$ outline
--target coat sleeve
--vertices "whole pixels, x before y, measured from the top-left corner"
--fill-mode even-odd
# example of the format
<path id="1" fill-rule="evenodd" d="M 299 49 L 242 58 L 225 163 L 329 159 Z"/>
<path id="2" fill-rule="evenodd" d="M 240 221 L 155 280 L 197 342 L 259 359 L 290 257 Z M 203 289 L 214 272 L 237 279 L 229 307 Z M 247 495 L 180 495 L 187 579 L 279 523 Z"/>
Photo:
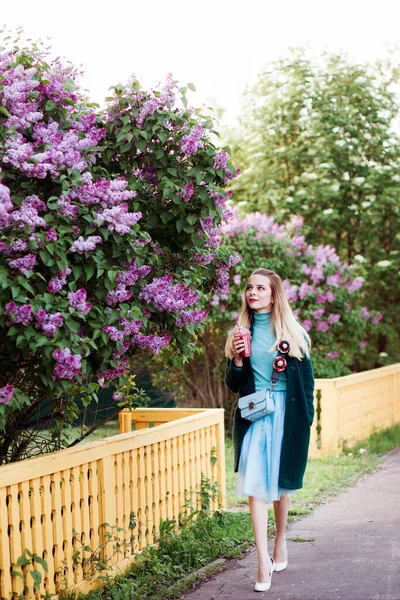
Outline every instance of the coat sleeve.
<path id="1" fill-rule="evenodd" d="M 240 367 L 236 367 L 233 360 L 228 359 L 226 368 L 225 377 L 225 382 L 230 391 L 237 394 L 239 390 L 239 386 L 242 381 L 244 373 L 244 366 Z"/>
<path id="2" fill-rule="evenodd" d="M 304 388 L 306 396 L 307 402 L 307 406 L 310 424 L 311 425 L 313 421 L 314 415 L 314 376 L 313 371 L 312 364 L 309 358 L 305 357 L 302 362 L 303 366 L 303 372 Z"/>

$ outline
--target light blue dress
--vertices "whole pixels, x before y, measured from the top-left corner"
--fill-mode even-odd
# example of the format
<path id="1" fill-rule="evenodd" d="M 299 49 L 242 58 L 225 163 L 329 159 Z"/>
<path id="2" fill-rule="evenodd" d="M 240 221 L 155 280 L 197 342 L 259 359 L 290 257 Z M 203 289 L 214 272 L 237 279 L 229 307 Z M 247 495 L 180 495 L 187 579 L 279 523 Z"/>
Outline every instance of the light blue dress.
<path id="1" fill-rule="evenodd" d="M 290 493 L 294 491 L 281 488 L 278 483 L 282 442 L 283 437 L 287 381 L 287 375 L 283 370 L 273 393 L 275 408 L 274 412 L 252 423 L 249 428 L 244 438 L 241 449 L 236 490 L 237 496 L 253 496 L 269 503 L 280 499 L 282 493 Z M 266 388 L 270 389 L 273 361 L 279 352 L 268 353 L 269 348 L 274 344 L 276 338 L 272 326 L 270 313 L 254 313 L 254 326 L 252 338 L 252 356 L 250 360 L 254 375 L 256 391 Z"/>

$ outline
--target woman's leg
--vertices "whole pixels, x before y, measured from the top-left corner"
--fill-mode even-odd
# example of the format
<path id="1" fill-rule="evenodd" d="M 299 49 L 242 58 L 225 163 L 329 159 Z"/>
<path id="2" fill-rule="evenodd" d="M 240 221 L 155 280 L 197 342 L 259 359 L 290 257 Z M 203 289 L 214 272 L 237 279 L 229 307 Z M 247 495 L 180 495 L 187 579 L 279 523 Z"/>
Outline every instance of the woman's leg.
<path id="1" fill-rule="evenodd" d="M 268 508 L 267 507 L 267 503 L 257 498 L 251 496 L 249 499 L 249 504 L 252 522 L 256 545 L 258 560 L 258 572 L 257 581 L 261 583 L 268 583 L 270 578 L 270 574 L 272 567 L 268 552 L 267 543 Z"/>
<path id="2" fill-rule="evenodd" d="M 287 560 L 286 537 L 286 530 L 288 515 L 290 504 L 290 498 L 289 494 L 281 494 L 281 500 L 273 502 L 276 526 L 276 532 L 273 557 L 276 562 L 283 562 Z"/>

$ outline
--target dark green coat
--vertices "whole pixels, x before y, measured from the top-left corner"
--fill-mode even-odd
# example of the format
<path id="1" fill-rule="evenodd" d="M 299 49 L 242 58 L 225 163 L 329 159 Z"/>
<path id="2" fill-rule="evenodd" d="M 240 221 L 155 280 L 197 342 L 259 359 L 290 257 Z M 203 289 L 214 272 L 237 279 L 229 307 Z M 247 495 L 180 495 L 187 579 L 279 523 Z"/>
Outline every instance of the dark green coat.
<path id="1" fill-rule="evenodd" d="M 288 489 L 298 489 L 302 487 L 303 477 L 307 462 L 310 433 L 310 428 L 314 415 L 314 379 L 311 361 L 305 356 L 302 361 L 286 355 L 287 365 L 287 390 L 283 440 L 281 455 L 279 479 L 279 486 Z M 229 389 L 241 397 L 252 393 L 256 390 L 253 372 L 249 358 L 243 358 L 243 367 L 239 369 L 233 365 L 233 360 L 228 360 L 225 381 Z M 245 435 L 252 422 L 241 417 L 239 409 L 236 408 L 234 417 L 233 430 L 233 435 L 235 459 L 235 472 L 238 471 L 241 446 Z"/>

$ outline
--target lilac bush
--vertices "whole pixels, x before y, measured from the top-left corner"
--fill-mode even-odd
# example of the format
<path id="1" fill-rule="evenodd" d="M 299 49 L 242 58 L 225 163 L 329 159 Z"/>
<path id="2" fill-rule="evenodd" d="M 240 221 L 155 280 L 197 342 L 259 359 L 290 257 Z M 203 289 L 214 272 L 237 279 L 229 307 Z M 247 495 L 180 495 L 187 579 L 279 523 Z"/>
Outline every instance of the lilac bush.
<path id="1" fill-rule="evenodd" d="M 57 407 L 77 386 L 97 378 L 102 385 L 124 386 L 128 362 L 138 349 L 156 354 L 163 350 L 175 364 L 193 354 L 195 330 L 203 327 L 212 294 L 226 285 L 227 274 L 235 259 L 219 245 L 218 228 L 229 215 L 224 187 L 236 174 L 226 150 L 216 148 L 211 141 L 214 123 L 196 110 L 177 107 L 177 93 L 181 94 L 186 107 L 185 88 L 179 88 L 170 75 L 162 89 L 146 92 L 135 77 L 127 84 L 114 87 L 103 112 L 86 100 L 76 84 L 77 72 L 56 60 L 49 63 L 45 54 L 35 46 L 27 49 L 11 48 L 0 50 L 0 312 L 2 371 L 0 378 L 0 428 L 23 427 L 46 401 Z M 0 461 L 5 461 L 11 442 L 5 435 L 0 442 Z"/>
<path id="2" fill-rule="evenodd" d="M 316 377 L 326 378 L 344 375 L 362 368 L 364 358 L 369 352 L 368 340 L 375 326 L 382 318 L 382 314 L 368 310 L 363 292 L 364 274 L 361 264 L 342 262 L 332 246 L 314 246 L 308 243 L 303 232 L 303 218 L 295 217 L 285 225 L 280 225 L 270 216 L 260 213 L 254 213 L 240 216 L 236 209 L 231 218 L 218 232 L 222 247 L 234 258 L 230 259 L 232 270 L 220 278 L 219 286 L 214 288 L 208 308 L 209 314 L 205 330 L 199 333 L 196 356 L 186 364 L 157 373 L 154 377 L 155 382 L 172 393 L 176 400 L 198 406 L 221 407 L 225 408 L 227 432 L 231 430 L 231 423 L 236 397 L 229 393 L 223 382 L 226 362 L 224 348 L 228 331 L 234 327 L 242 302 L 242 295 L 246 279 L 253 270 L 262 267 L 274 270 L 282 277 L 287 296 L 297 317 L 311 335 L 313 346 L 313 363 Z"/>
<path id="3" fill-rule="evenodd" d="M 302 231 L 304 218 L 297 216 L 284 225 L 280 225 L 271 217 L 261 213 L 252 213 L 240 217 L 236 209 L 233 218 L 221 228 L 222 245 L 231 253 L 240 249 L 242 259 L 231 272 L 231 292 L 229 296 L 218 294 L 213 297 L 211 319 L 235 321 L 240 304 L 244 278 L 255 268 L 263 266 L 279 273 L 282 278 L 288 299 L 292 305 L 296 316 L 310 334 L 314 348 L 313 358 L 317 377 L 339 376 L 359 369 L 367 350 L 369 334 L 384 315 L 375 311 L 367 311 L 363 289 L 365 274 L 360 263 L 342 262 L 334 248 L 328 245 L 314 246 L 308 243 Z"/>

